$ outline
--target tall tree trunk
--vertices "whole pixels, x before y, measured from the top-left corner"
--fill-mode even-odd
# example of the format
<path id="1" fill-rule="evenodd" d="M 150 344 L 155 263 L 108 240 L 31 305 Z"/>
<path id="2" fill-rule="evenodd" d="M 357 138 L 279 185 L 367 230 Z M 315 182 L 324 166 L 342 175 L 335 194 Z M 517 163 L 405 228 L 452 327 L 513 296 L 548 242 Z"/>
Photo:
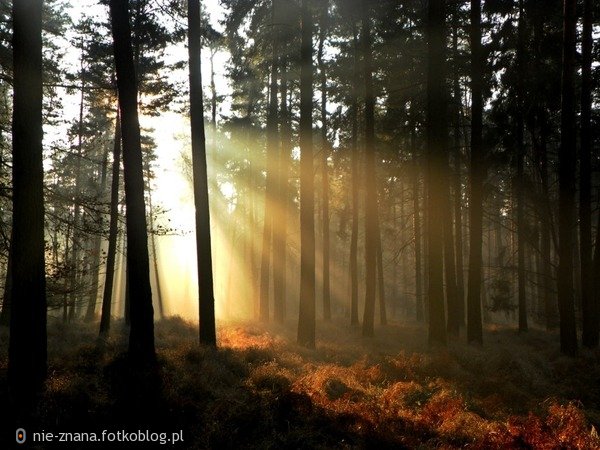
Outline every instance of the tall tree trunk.
<path id="1" fill-rule="evenodd" d="M 323 279 L 323 314 L 325 322 L 331 320 L 330 272 L 330 228 L 329 205 L 329 170 L 328 166 L 329 146 L 327 135 L 327 81 L 324 61 L 323 60 L 323 50 L 328 24 L 328 1 L 325 0 L 323 11 L 320 23 L 318 52 L 317 57 L 320 76 L 321 92 L 321 141 L 322 185 L 322 243 L 323 271 L 322 275 Z"/>
<path id="2" fill-rule="evenodd" d="M 312 43 L 313 25 L 311 0 L 302 0 L 301 63 L 300 88 L 301 99 L 300 104 L 300 149 L 301 153 L 300 168 L 300 202 L 301 250 L 299 322 L 297 339 L 299 344 L 309 348 L 315 348 L 315 240 L 314 217 L 314 170 L 312 132 L 312 112 L 313 84 Z"/>
<path id="3" fill-rule="evenodd" d="M 356 25 L 353 24 L 353 46 L 354 50 L 353 65 L 352 102 L 351 108 L 352 120 L 351 150 L 352 168 L 352 229 L 351 234 L 350 257 L 351 305 L 351 326 L 359 326 L 358 307 L 358 238 L 359 216 L 359 187 L 360 183 L 358 166 L 359 160 L 358 135 L 358 94 L 359 72 L 358 39 Z"/>
<path id="4" fill-rule="evenodd" d="M 12 3 L 13 27 L 13 61 L 14 75 L 12 139 L 13 147 L 13 193 L 12 288 L 8 372 L 9 393 L 18 414 L 32 412 L 32 401 L 43 385 L 47 370 L 46 298 L 45 287 L 43 170 L 42 137 L 42 0 L 21 0 Z"/>
<path id="5" fill-rule="evenodd" d="M 383 258 L 382 239 L 380 227 L 378 225 L 377 227 L 375 239 L 376 239 L 376 252 L 377 286 L 377 297 L 379 302 L 380 320 L 381 325 L 387 325 L 387 313 L 385 291 L 383 263 Z"/>
<path id="6" fill-rule="evenodd" d="M 12 266 L 13 252 L 12 247 L 13 235 L 11 230 L 11 236 L 8 255 L 6 272 L 5 285 L 3 295 L 2 307 L 2 311 L 0 315 L 0 325 L 8 326 L 10 323 L 10 315 L 12 295 Z"/>
<path id="7" fill-rule="evenodd" d="M 85 322 L 90 322 L 94 319 L 96 310 L 96 305 L 98 297 L 99 273 L 100 264 L 100 254 L 102 239 L 103 212 L 99 211 L 96 218 L 96 223 L 98 227 L 98 234 L 94 237 L 92 249 L 92 256 L 94 259 L 91 268 L 93 272 L 92 277 L 92 281 L 85 318 Z M 100 185 L 98 191 L 98 199 L 106 200 L 106 189 L 108 165 L 108 158 L 109 148 L 107 145 L 104 152 L 100 170 Z"/>
<path id="8" fill-rule="evenodd" d="M 109 232 L 105 280 L 103 294 L 101 318 L 100 323 L 100 337 L 107 338 L 110 328 L 113 286 L 117 246 L 118 226 L 119 180 L 121 153 L 121 130 L 119 113 L 117 109 L 117 116 L 115 124 L 111 186 L 110 207 Z"/>
<path id="9" fill-rule="evenodd" d="M 461 119 L 462 99 L 459 81 L 458 64 L 458 12 L 453 13 L 453 50 L 455 62 L 454 63 L 453 86 L 454 114 L 454 128 L 453 132 L 454 144 L 454 175 L 453 180 L 454 202 L 454 223 L 455 245 L 456 275 L 456 301 L 460 327 L 465 326 L 465 307 L 464 274 L 463 242 L 462 217 L 462 175 L 460 131 L 461 127 Z"/>
<path id="10" fill-rule="evenodd" d="M 582 76 L 581 99 L 581 130 L 580 173 L 580 206 L 579 210 L 580 232 L 581 286 L 583 328 L 582 339 L 583 345 L 589 348 L 597 347 L 599 342 L 599 326 L 598 307 L 595 303 L 593 296 L 592 247 L 591 232 L 591 160 L 592 138 L 591 110 L 592 104 L 592 79 L 591 75 L 592 61 L 592 0 L 584 0 L 583 30 L 582 39 Z M 600 241 L 595 244 L 600 246 Z"/>
<path id="11" fill-rule="evenodd" d="M 146 164 L 146 177 L 148 181 L 148 200 L 150 236 L 150 242 L 152 258 L 153 271 L 156 285 L 157 303 L 159 311 L 159 316 L 162 320 L 165 316 L 164 305 L 160 280 L 160 276 L 158 264 L 158 260 L 156 238 L 154 227 L 153 207 L 152 200 L 152 190 L 150 186 L 150 179 L 151 177 L 149 164 Z"/>
<path id="12" fill-rule="evenodd" d="M 525 147 L 524 137 L 525 93 L 524 81 L 526 77 L 525 66 L 525 22 L 523 0 L 519 0 L 518 42 L 517 47 L 517 100 L 518 108 L 516 120 L 517 160 L 516 190 L 517 196 L 517 274 L 518 293 L 519 332 L 524 332 L 528 331 L 527 310 L 526 285 L 525 254 L 526 243 L 525 230 L 525 202 L 524 169 Z"/>
<path id="13" fill-rule="evenodd" d="M 281 138 L 281 152 L 279 157 L 277 197 L 278 201 L 277 212 L 277 230 L 275 234 L 277 241 L 273 254 L 273 260 L 277 273 L 274 278 L 274 317 L 276 322 L 283 323 L 286 315 L 286 301 L 287 267 L 286 258 L 289 199 L 289 183 L 288 179 L 289 173 L 292 132 L 288 102 L 288 83 L 287 64 L 284 59 L 280 64 L 281 78 L 281 95 L 280 116 Z"/>
<path id="14" fill-rule="evenodd" d="M 114 49 L 122 133 L 126 210 L 127 246 L 127 276 L 130 284 L 136 287 L 130 291 L 130 307 L 131 327 L 129 341 L 129 354 L 134 361 L 142 363 L 153 362 L 155 357 L 152 296 L 150 283 L 148 250 L 142 156 L 137 103 L 137 88 L 131 43 L 131 33 L 129 21 L 128 1 L 109 0 Z"/>
<path id="15" fill-rule="evenodd" d="M 559 182 L 559 259 L 557 279 L 560 323 L 560 333 L 561 351 L 567 355 L 574 356 L 577 352 L 577 341 L 573 291 L 573 229 L 575 214 L 574 208 L 575 200 L 575 162 L 576 130 L 574 77 L 575 73 L 576 17 L 576 0 L 564 0 L 563 52 L 562 63 L 561 136 L 559 152 L 559 166 L 558 170 Z"/>
<path id="16" fill-rule="evenodd" d="M 477 0 L 471 0 L 471 83 L 472 97 L 471 130 L 471 156 L 470 179 L 469 212 L 470 231 L 469 236 L 469 256 L 468 279 L 467 308 L 467 342 L 483 343 L 482 327 L 481 296 L 482 282 L 482 239 L 483 217 L 483 183 L 485 179 L 484 154 L 482 135 L 483 95 L 482 91 L 483 79 L 483 57 L 481 45 L 481 2 Z"/>
<path id="17" fill-rule="evenodd" d="M 273 244 L 275 240 L 274 221 L 276 215 L 275 210 L 277 206 L 275 200 L 277 184 L 278 152 L 278 132 L 277 101 L 278 89 L 277 80 L 278 72 L 277 47 L 278 35 L 274 32 L 275 22 L 275 0 L 272 4 L 272 55 L 270 79 L 270 94 L 267 121 L 266 177 L 265 201 L 261 260 L 260 285 L 260 319 L 265 322 L 269 320 L 269 300 L 271 257 Z M 273 266 L 273 277 L 277 276 L 276 271 L 280 268 Z"/>
<path id="18" fill-rule="evenodd" d="M 427 82 L 427 148 L 428 152 L 427 165 L 428 202 L 427 206 L 428 218 L 427 236 L 428 244 L 427 260 L 428 270 L 429 329 L 429 341 L 431 345 L 446 344 L 445 313 L 443 283 L 443 218 L 442 209 L 445 198 L 443 178 L 447 176 L 444 170 L 447 165 L 447 137 L 445 75 L 445 0 L 430 0 L 428 7 L 428 55 Z"/>
<path id="19" fill-rule="evenodd" d="M 444 270 L 446 286 L 447 316 L 447 329 L 448 333 L 454 336 L 459 336 L 460 320 L 460 310 L 457 296 L 456 273 L 452 213 L 452 203 L 450 197 L 450 177 L 448 173 L 444 188 L 445 200 L 442 213 L 444 217 L 443 223 L 444 243 Z"/>
<path id="20" fill-rule="evenodd" d="M 423 284 L 422 275 L 422 242 L 421 217 L 419 195 L 419 175 L 420 169 L 415 140 L 415 124 L 411 123 L 411 147 L 413 155 L 413 214 L 413 221 L 415 248 L 415 287 L 416 297 L 415 301 L 416 315 L 416 320 L 420 322 L 424 321 L 424 310 L 422 288 Z"/>
<path id="21" fill-rule="evenodd" d="M 362 0 L 362 39 L 364 70 L 365 98 L 365 215 L 365 305 L 363 320 L 363 336 L 374 336 L 374 318 L 376 287 L 376 270 L 377 234 L 378 227 L 377 188 L 375 160 L 375 122 L 374 118 L 375 98 L 373 87 L 372 74 L 373 69 L 371 43 L 371 11 L 367 0 Z"/>
<path id="22" fill-rule="evenodd" d="M 199 0 L 188 0 L 188 38 L 190 90 L 190 113 L 192 144 L 192 152 L 196 234 L 196 243 L 198 270 L 199 315 L 199 339 L 201 344 L 216 346 L 216 337 L 214 303 L 211 241 L 207 169 L 205 135 L 203 117 L 203 101 L 201 71 L 201 47 L 200 4 Z"/>

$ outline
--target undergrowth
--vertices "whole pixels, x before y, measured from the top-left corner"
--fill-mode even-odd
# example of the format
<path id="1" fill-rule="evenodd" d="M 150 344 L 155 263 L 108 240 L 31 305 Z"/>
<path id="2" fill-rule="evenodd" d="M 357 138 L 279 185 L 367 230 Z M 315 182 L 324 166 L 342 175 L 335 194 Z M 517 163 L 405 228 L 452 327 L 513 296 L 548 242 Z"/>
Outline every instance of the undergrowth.
<path id="1" fill-rule="evenodd" d="M 536 329 L 522 336 L 507 328 L 487 327 L 484 347 L 469 346 L 456 339 L 445 349 L 429 350 L 424 329 L 419 324 L 404 322 L 378 328 L 376 338 L 363 339 L 358 331 L 341 324 L 319 323 L 316 350 L 308 350 L 294 344 L 294 328 L 252 323 L 219 324 L 219 350 L 197 346 L 195 326 L 176 317 L 156 323 L 157 364 L 143 369 L 131 367 L 126 357 L 126 332 L 116 323 L 111 339 L 100 346 L 96 342 L 95 325 L 50 323 L 49 332 L 49 376 L 36 418 L 39 429 L 62 431 L 87 431 L 148 428 L 157 431 L 183 430 L 184 442 L 179 448 L 471 448 L 600 449 L 597 427 L 600 423 L 600 352 L 583 350 L 577 358 L 562 357 L 558 349 L 556 336 Z M 0 387 L 5 408 L 7 330 L 0 330 Z"/>

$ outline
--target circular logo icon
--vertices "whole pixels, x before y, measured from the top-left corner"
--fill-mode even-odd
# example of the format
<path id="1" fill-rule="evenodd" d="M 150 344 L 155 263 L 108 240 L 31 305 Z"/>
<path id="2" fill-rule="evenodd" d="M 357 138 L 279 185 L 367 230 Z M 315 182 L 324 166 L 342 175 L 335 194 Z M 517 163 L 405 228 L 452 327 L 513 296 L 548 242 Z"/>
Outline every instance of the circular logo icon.
<path id="1" fill-rule="evenodd" d="M 16 442 L 19 444 L 23 444 L 26 440 L 26 433 L 25 429 L 21 428 L 18 428 L 16 431 Z"/>

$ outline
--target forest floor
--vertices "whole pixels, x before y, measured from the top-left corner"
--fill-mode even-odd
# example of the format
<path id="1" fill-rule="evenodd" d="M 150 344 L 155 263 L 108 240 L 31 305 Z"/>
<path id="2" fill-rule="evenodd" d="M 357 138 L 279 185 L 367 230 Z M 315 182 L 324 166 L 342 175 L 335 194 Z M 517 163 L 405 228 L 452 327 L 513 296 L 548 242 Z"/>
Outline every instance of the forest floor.
<path id="1" fill-rule="evenodd" d="M 600 351 L 582 350 L 576 359 L 560 355 L 557 334 L 535 329 L 519 336 L 512 327 L 487 326 L 485 330 L 483 347 L 466 345 L 463 339 L 451 341 L 446 349 L 428 349 L 426 328 L 414 322 L 398 322 L 376 329 L 376 337 L 367 339 L 344 323 L 317 323 L 317 348 L 310 351 L 295 344 L 295 323 L 291 322 L 285 327 L 247 322 L 218 324 L 219 350 L 198 347 L 196 327 L 176 317 L 158 322 L 155 328 L 158 364 L 142 374 L 131 368 L 124 356 L 127 340 L 120 324 L 113 325 L 113 337 L 102 349 L 96 345 L 96 325 L 49 323 L 49 378 L 37 415 L 37 426 L 42 430 L 77 432 L 148 429 L 153 432 L 172 432 L 182 430 L 183 443 L 159 448 L 424 448 L 600 448 L 597 430 L 600 424 Z M 0 408 L 5 408 L 7 329 L 0 329 Z M 95 444 L 56 444 L 54 448 L 149 448 L 147 444 L 133 443 L 111 446 Z"/>

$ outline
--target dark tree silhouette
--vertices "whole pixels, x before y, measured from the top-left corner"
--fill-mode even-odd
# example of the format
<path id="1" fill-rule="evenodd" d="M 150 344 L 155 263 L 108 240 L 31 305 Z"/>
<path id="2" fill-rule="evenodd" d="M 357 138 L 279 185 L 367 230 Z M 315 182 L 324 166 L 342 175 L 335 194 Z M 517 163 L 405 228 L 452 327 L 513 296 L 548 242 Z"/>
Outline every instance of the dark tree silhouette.
<path id="1" fill-rule="evenodd" d="M 562 65 L 561 134 L 559 153 L 559 245 L 558 249 L 559 261 L 557 277 L 560 324 L 560 332 L 561 352 L 572 356 L 577 353 L 577 340 L 574 304 L 573 281 L 573 246 L 575 242 L 573 233 L 575 214 L 575 158 L 576 136 L 575 95 L 574 78 L 575 74 L 576 30 L 576 0 L 564 0 L 563 51 Z"/>
<path id="2" fill-rule="evenodd" d="M 365 153 L 364 160 L 365 178 L 365 196 L 364 201 L 365 209 L 365 306 L 363 320 L 363 336 L 374 336 L 374 319 L 376 288 L 376 260 L 378 224 L 377 191 L 375 160 L 375 121 L 374 116 L 375 98 L 373 89 L 372 72 L 373 68 L 371 44 L 371 19 L 369 3 L 367 0 L 362 0 L 361 4 L 362 10 L 362 41 L 365 94 Z"/>
<path id="3" fill-rule="evenodd" d="M 583 322 L 582 333 L 582 342 L 584 346 L 591 348 L 598 347 L 599 337 L 598 305 L 593 293 L 592 251 L 591 208 L 591 165 L 592 131 L 591 113 L 592 109 L 592 6 L 592 0 L 584 0 L 583 28 L 582 33 L 582 67 L 581 100 L 580 187 L 580 204 L 579 211 L 580 235 L 581 284 L 582 318 Z M 600 246 L 600 242 L 596 241 L 596 247 Z"/>
<path id="4" fill-rule="evenodd" d="M 485 178 L 485 171 L 483 163 L 482 122 L 483 107 L 482 84 L 483 80 L 482 73 L 483 59 L 481 45 L 481 2 L 477 0 L 471 0 L 471 75 L 472 105 L 471 112 L 471 150 L 469 212 L 470 232 L 467 305 L 467 338 L 468 342 L 482 343 L 481 296 L 482 258 L 483 182 Z"/>
<path id="5" fill-rule="evenodd" d="M 216 341 L 211 244 L 208 185 L 204 123 L 203 118 L 203 101 L 201 71 L 201 34 L 200 5 L 199 0 L 188 0 L 188 42 L 189 64 L 190 100 L 190 110 L 194 196 L 196 229 L 196 244 L 198 268 L 199 318 L 199 343 L 216 346 Z"/>
<path id="6" fill-rule="evenodd" d="M 8 378 L 11 395 L 18 410 L 28 411 L 32 400 L 42 387 L 47 370 L 46 293 L 44 247 L 44 212 L 42 136 L 42 0 L 23 0 L 13 2 L 12 8 L 13 20 L 13 48 L 14 80 L 12 138 L 13 142 L 13 196 L 12 273 Z"/>
<path id="7" fill-rule="evenodd" d="M 110 328 L 113 286 L 117 245 L 118 227 L 119 180 L 121 155 L 121 129 L 118 109 L 115 124 L 115 128 L 113 148 L 112 178 L 111 183 L 110 210 L 108 245 L 106 267 L 106 275 L 103 293 L 102 308 L 100 324 L 100 337 L 105 338 L 108 336 Z"/>
<path id="8" fill-rule="evenodd" d="M 447 165 L 447 140 L 445 72 L 445 0 L 430 0 L 428 7 L 428 56 L 427 79 L 427 173 L 426 179 L 428 187 L 427 210 L 428 215 L 427 238 L 428 295 L 429 303 L 429 342 L 434 345 L 446 343 L 446 336 L 443 282 L 443 217 L 442 210 L 445 197 L 444 169 Z"/>
<path id="9" fill-rule="evenodd" d="M 137 98 L 137 86 L 131 42 L 131 33 L 129 21 L 128 1 L 112 0 L 109 2 L 113 39 L 123 146 L 123 157 L 126 209 L 127 253 L 127 283 L 135 289 L 129 289 L 130 320 L 129 355 L 135 362 L 144 363 L 152 362 L 155 358 L 153 312 L 152 297 L 150 283 L 148 246 L 144 192 L 143 168 Z"/>
<path id="10" fill-rule="evenodd" d="M 300 222 L 301 230 L 300 234 L 301 250 L 299 322 L 297 339 L 299 344 L 309 348 L 314 348 L 315 344 L 315 241 L 314 218 L 314 170 L 312 132 L 313 65 L 312 61 L 313 49 L 312 45 L 313 23 L 311 4 L 311 0 L 302 0 L 302 25 L 301 38 L 300 113 L 300 149 L 301 153 L 300 168 Z"/>

